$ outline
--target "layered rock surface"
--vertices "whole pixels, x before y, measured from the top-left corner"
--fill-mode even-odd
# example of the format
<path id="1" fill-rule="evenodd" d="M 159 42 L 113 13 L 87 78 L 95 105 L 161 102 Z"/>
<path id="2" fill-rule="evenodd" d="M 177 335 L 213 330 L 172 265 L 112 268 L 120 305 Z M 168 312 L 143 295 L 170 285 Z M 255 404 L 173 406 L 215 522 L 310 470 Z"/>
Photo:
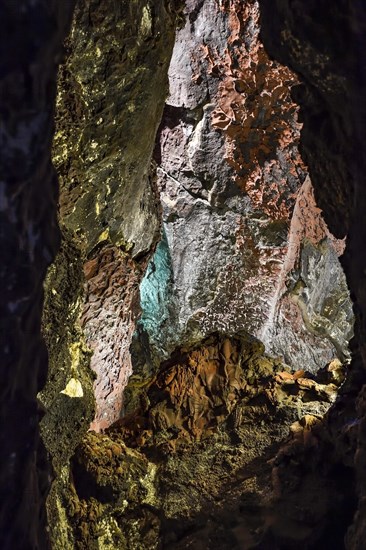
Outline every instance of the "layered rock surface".
<path id="1" fill-rule="evenodd" d="M 188 2 L 186 24 L 177 35 L 169 71 L 170 90 L 154 153 L 163 218 L 163 237 L 141 285 L 142 316 L 132 349 L 135 360 L 134 376 L 142 381 L 154 368 L 152 364 L 167 358 L 174 348 L 182 343 L 191 344 L 216 331 L 232 334 L 243 330 L 263 341 L 270 353 L 280 357 L 296 370 L 301 367 L 315 372 L 334 357 L 348 358 L 348 342 L 352 334 L 353 317 L 346 281 L 337 256 L 343 252 L 343 244 L 330 234 L 313 197 L 312 187 L 298 149 L 300 132 L 297 107 L 290 95 L 291 88 L 297 83 L 295 75 L 268 57 L 259 38 L 259 10 L 257 2 Z"/>

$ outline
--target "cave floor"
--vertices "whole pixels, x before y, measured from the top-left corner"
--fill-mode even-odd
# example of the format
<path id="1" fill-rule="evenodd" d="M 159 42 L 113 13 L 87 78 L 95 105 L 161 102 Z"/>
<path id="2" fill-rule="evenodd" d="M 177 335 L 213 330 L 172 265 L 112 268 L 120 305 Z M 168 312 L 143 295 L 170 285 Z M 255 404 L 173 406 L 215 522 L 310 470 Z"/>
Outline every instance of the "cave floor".
<path id="1" fill-rule="evenodd" d="M 344 367 L 335 360 L 316 377 L 301 371 L 292 373 L 282 364 L 267 358 L 254 346 L 244 347 L 241 341 L 212 337 L 203 346 L 168 362 L 140 399 L 140 408 L 103 433 L 88 432 L 73 458 L 69 484 L 64 496 L 67 517 L 73 531 L 74 545 L 76 549 L 186 549 L 203 550 L 321 548 L 324 536 L 332 548 L 341 548 L 345 519 L 339 514 L 352 484 L 347 469 L 334 475 L 332 459 L 323 460 L 328 445 L 324 425 L 328 408 L 336 399 L 338 388 L 344 378 Z M 212 386 L 223 401 L 213 406 L 209 390 Z M 351 513 L 353 509 L 352 503 L 346 503 Z M 235 365 L 235 377 L 229 365 Z"/>

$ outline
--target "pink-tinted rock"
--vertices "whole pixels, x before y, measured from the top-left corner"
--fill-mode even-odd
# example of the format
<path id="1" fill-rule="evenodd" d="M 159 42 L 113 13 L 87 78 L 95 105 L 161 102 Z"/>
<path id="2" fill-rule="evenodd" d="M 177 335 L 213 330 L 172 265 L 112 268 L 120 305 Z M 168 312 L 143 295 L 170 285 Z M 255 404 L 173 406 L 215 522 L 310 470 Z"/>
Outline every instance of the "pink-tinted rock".
<path id="1" fill-rule="evenodd" d="M 155 354 L 162 359 L 183 342 L 194 342 L 215 331 L 233 333 L 244 331 L 263 340 L 269 352 L 280 356 L 293 367 L 315 371 L 336 356 L 345 357 L 352 330 L 352 315 L 347 288 L 334 246 L 336 242 L 329 233 L 312 196 L 310 181 L 298 149 L 301 126 L 298 121 L 298 109 L 291 96 L 291 89 L 298 81 L 291 71 L 268 57 L 259 38 L 259 10 L 257 1 L 243 2 L 232 0 L 218 4 L 213 1 L 188 3 L 186 26 L 178 32 L 169 71 L 170 91 L 155 150 L 166 246 L 171 281 L 168 295 L 161 287 L 159 307 L 152 305 L 153 288 L 159 288 L 165 273 L 152 270 L 144 279 L 142 307 L 150 313 L 142 316 L 141 325 L 145 327 Z M 317 267 L 309 271 L 310 263 Z"/>
<path id="2" fill-rule="evenodd" d="M 138 290 L 142 267 L 135 263 L 129 255 L 112 246 L 106 246 L 91 260 L 83 266 L 86 273 L 86 298 L 81 322 L 87 342 L 93 352 L 91 359 L 91 367 L 97 376 L 94 385 L 96 404 L 96 416 L 90 428 L 98 431 L 107 427 L 122 416 L 123 390 L 132 371 L 131 361 L 129 349 L 132 335 L 135 329 L 135 321 L 138 310 Z"/>

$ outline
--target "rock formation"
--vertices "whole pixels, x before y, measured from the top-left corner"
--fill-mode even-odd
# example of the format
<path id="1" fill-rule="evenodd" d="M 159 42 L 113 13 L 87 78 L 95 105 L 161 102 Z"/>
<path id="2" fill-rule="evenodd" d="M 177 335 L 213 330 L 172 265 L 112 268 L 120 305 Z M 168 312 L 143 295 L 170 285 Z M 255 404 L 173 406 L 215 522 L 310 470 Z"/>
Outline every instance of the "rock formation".
<path id="1" fill-rule="evenodd" d="M 259 8 L 257 2 L 212 2 L 188 2 L 186 24 L 177 34 L 169 72 L 170 90 L 155 149 L 155 156 L 163 218 L 163 237 L 141 286 L 142 314 L 139 329 L 158 359 L 167 358 L 174 348 L 182 344 L 193 343 L 216 330 L 230 334 L 244 330 L 262 340 L 271 354 L 280 356 L 295 369 L 300 366 L 315 373 L 334 357 L 346 358 L 348 342 L 352 334 L 352 313 L 345 279 L 337 258 L 344 248 L 329 232 L 314 201 L 311 184 L 298 150 L 300 131 L 297 108 L 289 94 L 297 79 L 287 68 L 269 59 L 259 38 Z M 168 269 L 171 281 L 170 288 L 166 291 Z"/>
<path id="2" fill-rule="evenodd" d="M 310 461 L 321 442 L 321 416 L 336 398 L 337 385 L 344 378 L 344 368 L 334 363 L 318 383 L 301 371 L 293 373 L 263 356 L 263 346 L 245 339 L 224 337 L 215 334 L 184 354 L 179 350 L 163 365 L 155 382 L 148 388 L 137 412 L 125 417 L 105 434 L 89 433 L 75 454 L 72 465 L 75 486 L 67 504 L 67 512 L 79 548 L 107 547 L 156 548 L 178 549 L 195 548 L 221 549 L 266 548 L 286 548 L 295 541 L 304 545 L 315 539 L 314 533 L 332 521 L 332 516 L 345 498 L 338 496 L 338 485 L 319 484 L 317 473 L 307 473 L 301 481 L 291 462 L 293 456 Z M 294 512 L 293 501 L 284 499 L 288 481 L 302 497 Z M 277 448 L 291 430 L 292 438 L 279 452 Z M 317 505 L 320 494 L 322 505 Z M 279 546 L 271 545 L 273 539 Z"/>
<path id="3" fill-rule="evenodd" d="M 117 5 L 112 1 L 85 1 L 77 2 L 72 30 L 67 45 L 67 59 L 60 72 L 54 148 L 54 162 L 60 176 L 60 218 L 65 227 L 78 238 L 85 261 L 84 271 L 87 282 L 85 290 L 82 323 L 87 345 L 92 349 L 91 368 L 96 374 L 95 391 L 97 408 L 93 428 L 104 428 L 120 417 L 122 405 L 122 390 L 132 369 L 128 350 L 138 310 L 138 286 L 149 254 L 157 241 L 160 224 L 156 202 L 155 174 L 150 165 L 156 131 L 160 121 L 167 88 L 167 72 L 174 41 L 175 25 L 179 4 L 161 0 L 153 4 L 148 1 Z"/>
<path id="4" fill-rule="evenodd" d="M 74 243 L 84 267 L 85 284 L 69 298 L 68 340 L 62 377 L 57 374 L 57 361 L 51 361 L 51 374 L 64 389 L 57 397 L 52 376 L 43 394 L 50 411 L 42 425 L 57 475 L 48 503 L 54 545 L 82 548 L 124 546 L 181 548 L 200 543 L 202 524 L 210 548 L 240 548 L 244 545 L 310 543 L 319 541 L 349 495 L 336 499 L 339 483 L 332 483 L 327 469 L 321 491 L 326 507 L 314 507 L 314 487 L 320 482 L 315 458 L 308 469 L 303 463 L 315 448 L 324 448 L 323 419 L 346 375 L 341 362 L 347 360 L 353 321 L 347 286 L 338 258 L 345 244 L 331 235 L 316 204 L 309 175 L 299 153 L 300 125 L 291 90 L 298 82 L 293 72 L 268 57 L 259 38 L 259 4 L 208 0 L 187 2 L 173 48 L 174 19 L 163 7 L 152 11 L 149 3 L 137 4 L 128 12 L 113 11 L 107 4 L 78 3 L 68 47 L 69 56 L 60 74 L 54 159 L 61 176 L 60 218 L 64 226 L 64 251 Z M 104 434 L 87 434 L 76 449 L 66 427 L 62 444 L 51 441 L 54 422 L 65 414 L 65 393 L 80 391 L 67 401 L 84 418 L 74 436 L 80 440 L 91 416 L 86 344 L 90 347 L 97 411 L 91 429 L 110 429 Z M 49 276 L 45 326 L 52 326 L 52 290 L 66 297 Z M 255 529 L 250 526 L 251 505 L 239 505 L 254 493 L 259 517 Z M 217 487 L 238 484 L 238 491 L 218 502 Z M 302 486 L 299 468 L 286 465 L 294 452 L 307 473 Z M 171 36 L 165 31 L 163 44 L 158 30 L 165 20 L 170 22 Z M 197 482 L 194 464 L 205 464 L 207 472 Z M 225 506 L 237 517 L 230 528 L 225 517 Z M 133 36 L 137 54 L 123 54 Z M 301 492 L 301 507 L 294 515 L 292 501 Z M 124 138 L 128 124 L 134 130 L 137 140 Z M 192 484 L 205 489 L 191 501 Z M 215 521 L 201 511 L 214 505 Z M 214 477 L 209 476 L 213 455 L 217 464 Z M 152 104 L 161 106 L 147 119 L 146 115 Z M 299 533 L 300 515 L 309 517 Z M 167 43 L 173 53 L 168 71 Z M 150 73 L 158 59 L 163 70 Z M 296 487 L 287 488 L 286 471 Z M 221 533 L 219 544 L 215 540 L 215 524 Z M 73 270 L 63 276 L 72 283 Z M 66 265 L 61 255 L 55 265 Z M 120 92 L 126 105 L 121 109 Z M 122 18 L 131 17 L 130 26 Z"/>
<path id="5" fill-rule="evenodd" d="M 1 488 L 0 531 L 2 548 L 47 548 L 44 501 L 52 480 L 43 442 L 55 477 L 47 503 L 49 536 L 53 548 L 265 549 L 339 547 L 362 548 L 364 536 L 363 502 L 366 488 L 364 472 L 364 322 L 363 189 L 365 126 L 361 56 L 366 19 L 362 5 L 344 6 L 340 0 L 329 8 L 324 1 L 201 0 L 116 3 L 111 0 L 78 0 L 59 75 L 56 108 L 56 72 L 75 3 L 67 1 L 62 10 L 53 3 L 21 1 L 18 9 L 5 0 L 0 11 L 9 28 L 0 41 L 0 87 L 3 145 L 1 204 L 4 243 L 2 321 L 4 380 L 1 404 Z M 61 240 L 56 218 L 57 183 L 50 159 L 54 122 L 53 160 L 60 180 L 59 217 Z M 50 357 L 46 386 L 46 352 L 40 333 L 44 281 L 47 267 L 54 260 L 46 276 L 42 328 Z M 353 316 L 347 283 L 351 289 L 355 319 L 351 366 L 348 344 L 353 332 Z M 41 422 L 42 444 L 37 437 L 42 404 L 45 414 Z"/>

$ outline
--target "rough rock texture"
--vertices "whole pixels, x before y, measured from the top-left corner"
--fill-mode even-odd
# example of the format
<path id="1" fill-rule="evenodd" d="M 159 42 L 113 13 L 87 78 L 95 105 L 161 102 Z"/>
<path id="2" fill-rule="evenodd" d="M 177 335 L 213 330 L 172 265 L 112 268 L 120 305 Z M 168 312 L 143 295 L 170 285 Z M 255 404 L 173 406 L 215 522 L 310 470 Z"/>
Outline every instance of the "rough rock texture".
<path id="1" fill-rule="evenodd" d="M 127 347 L 135 324 L 137 285 L 159 226 L 154 204 L 155 174 L 148 176 L 150 155 L 163 101 L 164 83 L 175 24 L 170 3 L 134 2 L 121 4 L 106 0 L 79 3 L 67 62 L 61 75 L 55 159 L 63 179 L 62 215 L 66 224 L 61 252 L 49 274 L 43 329 L 51 351 L 49 384 L 40 396 L 49 410 L 41 427 L 58 477 L 48 507 L 54 548 L 207 548 L 211 549 L 341 547 L 356 506 L 353 468 L 356 464 L 359 501 L 355 520 L 346 540 L 349 548 L 363 548 L 365 538 L 365 390 L 358 391 L 365 380 L 364 208 L 363 182 L 365 155 L 353 156 L 354 148 L 361 152 L 365 142 L 364 81 L 357 53 L 362 51 L 366 16 L 361 4 L 313 2 L 262 2 L 265 39 L 273 53 L 300 73 L 306 85 L 293 91 L 301 104 L 304 123 L 302 147 L 331 230 L 340 238 L 349 231 L 344 263 L 355 300 L 356 323 L 351 374 L 336 401 L 337 387 L 344 381 L 344 367 L 335 359 L 322 370 L 329 350 L 343 356 L 350 329 L 349 306 L 338 307 L 346 297 L 344 281 L 334 287 L 340 241 L 335 243 L 320 218 L 296 148 L 299 130 L 293 102 L 286 91 L 293 77 L 286 69 L 268 59 L 258 39 L 256 2 L 187 2 L 188 23 L 180 36 L 197 38 L 190 60 L 179 38 L 175 60 L 182 78 L 171 72 L 173 101 L 167 106 L 155 155 L 163 201 L 164 235 L 142 285 L 143 316 L 133 346 L 133 361 L 140 371 L 131 384 L 131 413 L 104 434 L 87 433 L 68 466 L 70 458 L 92 415 L 91 380 L 86 370 L 89 353 L 80 330 L 82 260 L 87 281 L 83 324 L 97 364 L 100 405 L 96 424 L 119 416 L 121 401 L 113 384 L 123 384 L 130 365 Z M 46 359 L 40 335 L 42 283 L 47 265 L 55 254 L 59 240 L 55 212 L 57 189 L 50 156 L 56 66 L 73 3 L 3 1 L 0 8 L 5 24 L 0 42 L 0 85 L 2 154 L 0 190 L 2 254 L 2 322 L 1 475 L 0 541 L 2 548 L 47 548 L 42 502 L 51 479 L 38 438 L 36 394 L 44 382 Z M 304 369 L 294 370 L 264 354 L 263 345 L 246 333 L 260 334 L 269 346 L 286 342 L 298 337 L 320 352 Z M 256 291 L 270 307 L 254 322 Z M 145 132 L 128 140 L 122 154 L 121 139 L 142 124 Z M 134 94 L 142 95 L 152 117 L 142 113 Z M 203 219 L 199 247 L 189 241 Z M 246 304 L 246 311 L 237 310 L 236 292 Z M 208 287 L 212 303 L 198 294 Z M 124 135 L 109 129 L 115 119 Z M 169 355 L 177 338 L 186 342 Z M 212 245 L 217 266 L 205 250 Z M 129 114 L 118 107 L 121 96 Z M 105 380 L 107 362 L 114 367 Z M 323 32 L 326 19 L 332 32 Z M 130 223 L 137 210 L 139 223 Z M 127 198 L 122 208 L 120 192 Z"/>
<path id="2" fill-rule="evenodd" d="M 67 338 L 50 345 L 69 366 L 55 385 L 65 389 L 48 403 L 50 411 L 44 425 L 58 478 L 48 503 L 54 548 L 237 548 L 290 548 L 339 543 L 354 508 L 352 471 L 345 460 L 339 467 L 338 454 L 326 459 L 332 438 L 326 413 L 344 379 L 343 362 L 352 330 L 352 315 L 347 287 L 338 259 L 345 244 L 331 236 L 314 199 L 312 186 L 298 149 L 300 132 L 296 105 L 289 92 L 298 81 L 288 69 L 268 57 L 259 38 L 259 14 L 257 1 L 188 1 L 185 26 L 178 33 L 169 70 L 170 92 L 155 146 L 152 170 L 149 162 L 165 96 L 169 57 L 173 42 L 175 17 L 168 3 L 135 2 L 121 6 L 109 1 L 79 3 L 68 48 L 68 59 L 61 72 L 55 159 L 63 181 L 59 213 L 66 226 L 64 251 L 76 249 L 78 279 L 84 255 L 85 295 L 81 312 L 81 287 L 72 283 L 75 266 L 72 262 L 63 279 L 71 283 L 64 305 Z M 88 356 L 78 322 L 93 353 L 91 365 L 96 374 L 97 412 L 92 427 L 99 431 L 115 422 L 107 434 L 88 433 L 68 464 L 78 438 L 86 429 L 92 405 L 79 394 L 86 382 L 74 373 L 73 352 L 84 365 Z M 58 413 L 65 404 L 74 403 L 61 438 L 66 439 L 75 415 L 80 417 L 68 449 L 52 442 L 53 405 Z M 162 237 L 139 290 L 138 286 L 159 233 L 159 193 L 163 220 Z M 127 391 L 127 414 L 122 420 L 122 391 L 133 368 Z M 333 534 L 331 525 L 333 517 L 342 518 Z M 265 355 L 263 346 L 263 341 L 275 360 Z M 139 305 L 143 312 L 135 332 Z M 353 427 L 343 437 L 355 438 Z M 51 273 L 47 291 L 52 293 Z M 80 338 L 76 350 L 72 338 Z M 340 480 L 333 472 L 340 467 Z"/>
<path id="3" fill-rule="evenodd" d="M 61 73 L 58 112 L 59 122 L 55 145 L 55 161 L 62 176 L 61 215 L 66 225 L 85 236 L 88 251 L 109 237 L 116 244 L 122 246 L 127 244 L 135 256 L 150 251 L 159 224 L 154 203 L 154 194 L 149 181 L 150 161 L 155 135 L 160 119 L 167 81 L 166 74 L 174 39 L 175 17 L 169 10 L 171 4 L 162 0 L 155 2 L 144 1 L 118 4 L 112 1 L 80 0 L 77 5 L 69 45 L 69 56 Z"/>
<path id="4" fill-rule="evenodd" d="M 342 244 L 331 236 L 314 201 L 311 184 L 298 149 L 301 124 L 297 120 L 297 107 L 290 95 L 291 87 L 297 84 L 296 76 L 285 67 L 269 59 L 259 38 L 259 10 L 257 1 L 242 2 L 209 0 L 202 2 L 188 1 L 186 25 L 178 32 L 169 71 L 170 90 L 154 153 L 163 214 L 163 237 L 141 285 L 141 319 L 133 343 L 134 379 L 141 384 L 174 349 L 183 343 L 191 344 L 216 331 L 232 334 L 244 330 L 262 340 L 270 353 L 281 357 L 295 370 L 300 367 L 315 372 L 336 356 L 343 360 L 348 356 L 348 342 L 352 334 L 353 316 L 345 278 L 337 257 L 343 250 Z"/>
<path id="5" fill-rule="evenodd" d="M 47 508 L 49 521 L 48 525 L 51 541 L 58 540 L 64 546 L 72 548 L 72 541 L 65 528 L 63 505 L 64 494 L 68 492 L 69 478 L 69 462 L 76 448 L 88 430 L 95 413 L 92 371 L 89 367 L 91 352 L 86 345 L 80 324 L 83 293 L 83 258 L 80 252 L 80 243 L 67 228 L 62 227 L 61 247 L 55 261 L 48 271 L 45 283 L 45 300 L 42 326 L 42 330 L 49 353 L 49 367 L 47 383 L 39 398 L 47 412 L 41 422 L 41 431 L 42 439 L 51 457 L 55 477 L 47 502 Z"/>
<path id="6" fill-rule="evenodd" d="M 344 379 L 345 371 L 338 361 L 330 364 L 317 381 L 302 370 L 292 374 L 287 367 L 266 357 L 259 342 L 240 337 L 232 338 L 215 334 L 191 349 L 176 350 L 170 360 L 163 364 L 159 376 L 141 396 L 140 407 L 134 414 L 121 420 L 105 434 L 88 433 L 77 450 L 72 465 L 73 479 L 66 508 L 77 549 L 111 548 L 241 550 L 249 548 L 279 549 L 299 547 L 310 548 L 321 542 L 321 535 L 347 503 L 345 495 L 338 497 L 339 486 L 327 482 L 327 473 L 332 467 L 332 459 L 323 460 L 323 478 L 319 478 L 316 451 L 319 445 L 321 417 L 336 397 L 337 387 Z M 349 482 L 345 472 L 339 483 Z"/>
<path id="7" fill-rule="evenodd" d="M 85 273 L 87 281 L 84 302 L 83 326 L 87 343 L 93 351 L 91 366 L 97 376 L 95 387 L 97 407 L 94 429 L 101 429 L 120 417 L 122 410 L 122 392 L 131 371 L 131 363 L 128 350 L 138 308 L 133 306 L 135 293 L 146 264 L 146 258 L 158 239 L 160 222 L 155 190 L 155 177 L 149 166 L 155 138 L 167 92 L 167 72 L 173 45 L 179 2 L 145 0 L 117 3 L 113 0 L 81 0 L 77 3 L 71 35 L 67 44 L 68 57 L 60 72 L 57 111 L 57 131 L 54 144 L 54 161 L 61 179 L 60 216 L 65 226 L 76 234 L 86 255 Z"/>
<path id="8" fill-rule="evenodd" d="M 364 391 L 366 361 L 365 356 L 366 302 L 364 278 L 366 264 L 364 245 L 366 232 L 364 178 L 366 165 L 365 144 L 366 140 L 365 73 L 363 54 L 365 45 L 366 9 L 361 1 L 348 4 L 341 1 L 333 2 L 330 10 L 328 2 L 300 1 L 290 3 L 261 0 L 263 40 L 269 53 L 299 73 L 304 83 L 293 92 L 301 107 L 301 118 L 304 124 L 301 139 L 303 156 L 309 167 L 318 203 L 323 210 L 326 221 L 332 232 L 339 238 L 347 235 L 346 248 L 342 261 L 354 304 L 355 318 L 355 336 L 351 343 L 352 354 L 351 377 L 338 404 L 330 416 L 329 425 L 335 447 L 341 461 L 355 466 L 358 480 L 359 508 L 346 542 L 347 548 L 360 549 L 364 547 L 366 528 L 364 509 L 366 490 L 365 461 L 365 423 L 366 413 Z"/>
<path id="9" fill-rule="evenodd" d="M 310 178 L 307 178 L 298 192 L 289 230 L 287 251 L 277 283 L 276 292 L 271 311 L 259 337 L 267 344 L 267 351 L 275 355 L 279 354 L 289 363 L 308 368 L 314 363 L 314 352 L 319 362 L 336 351 L 337 356 L 343 361 L 349 358 L 348 345 L 353 333 L 353 314 L 345 277 L 339 263 L 338 256 L 342 254 L 344 249 L 344 242 L 336 239 L 331 235 L 315 202 Z M 314 349 L 314 336 L 317 347 Z M 292 336 L 295 332 L 297 339 Z"/>
<path id="10" fill-rule="evenodd" d="M 141 272 L 146 263 L 136 263 L 130 256 L 113 245 L 103 247 L 102 251 L 84 264 L 84 272 L 87 283 L 86 288 L 87 301 L 84 307 L 81 321 L 85 336 L 93 354 L 91 365 L 96 374 L 96 380 L 94 390 L 97 397 L 97 409 L 94 422 L 90 425 L 92 429 L 104 429 L 120 417 L 123 409 L 123 389 L 127 384 L 128 378 L 132 371 L 131 359 L 129 349 L 130 343 L 135 327 L 134 320 L 139 312 L 139 295 L 138 290 L 141 277 Z"/>
<path id="11" fill-rule="evenodd" d="M 41 423 L 43 441 L 52 454 L 54 467 L 58 471 L 72 455 L 76 446 L 87 430 L 94 414 L 93 376 L 89 367 L 91 352 L 87 347 L 79 323 L 82 304 L 83 288 L 83 259 L 80 254 L 80 245 L 67 229 L 62 228 L 61 248 L 54 262 L 48 271 L 45 286 L 46 290 L 43 317 L 42 330 L 49 353 L 49 366 L 47 383 L 39 397 L 47 412 Z M 59 433 L 56 440 L 54 436 L 55 432 Z"/>
<path id="12" fill-rule="evenodd" d="M 113 0 L 95 1 L 80 0 L 76 6 L 71 34 L 66 44 L 67 56 L 59 74 L 56 120 L 56 133 L 53 146 L 53 158 L 60 177 L 60 218 L 63 228 L 63 238 L 61 251 L 49 273 L 46 284 L 46 304 L 43 327 L 50 353 L 50 368 L 47 386 L 40 397 L 48 412 L 42 422 L 42 435 L 53 462 L 56 477 L 47 504 L 53 548 L 74 548 L 74 538 L 65 510 L 65 503 L 70 494 L 70 461 L 76 446 L 90 427 L 99 431 L 119 419 L 123 411 L 123 390 L 131 370 L 129 347 L 139 309 L 138 287 L 151 252 L 158 238 L 160 208 L 155 197 L 156 178 L 150 166 L 155 137 L 167 92 L 167 70 L 173 46 L 176 22 L 179 12 L 179 2 L 155 2 L 145 1 L 117 4 Z M 94 370 L 95 404 L 92 388 Z"/>
<path id="13" fill-rule="evenodd" d="M 62 44 L 70 24 L 74 3 L 70 0 L 60 3 L 56 1 L 4 0 L 0 6 L 0 16 L 3 27 L 0 39 L 0 108 L 1 112 L 0 135 L 1 150 L 0 181 L 1 299 L 0 357 L 1 371 L 0 424 L 0 545 L 3 550 L 48 548 L 45 526 L 44 500 L 49 489 L 50 473 L 44 449 L 39 440 L 38 422 L 41 415 L 36 396 L 44 384 L 47 372 L 47 354 L 40 330 L 43 295 L 43 282 L 47 267 L 54 258 L 60 240 L 56 217 L 58 189 L 57 178 L 51 162 L 51 145 L 54 128 L 54 110 L 57 69 L 63 53 Z"/>
<path id="14" fill-rule="evenodd" d="M 139 446 L 146 446 L 150 437 L 154 440 L 154 448 L 158 447 L 161 439 L 175 450 L 182 440 L 192 440 L 199 441 L 212 435 L 229 416 L 239 425 L 245 412 L 241 409 L 249 404 L 253 405 L 261 400 L 261 396 L 275 407 L 293 406 L 296 412 L 296 399 L 308 402 L 303 392 L 312 391 L 323 395 L 325 402 L 334 402 L 338 388 L 332 385 L 322 388 L 313 381 L 305 378 L 305 371 L 297 370 L 295 376 L 284 370 L 280 360 L 272 360 L 264 354 L 264 345 L 258 341 L 250 340 L 245 336 L 228 337 L 223 335 L 214 334 L 193 349 L 178 349 L 169 360 L 163 363 L 156 378 L 145 391 L 140 394 L 140 406 L 133 416 L 127 416 L 119 422 L 122 427 L 127 426 L 127 433 L 130 429 L 135 436 L 139 433 Z M 303 413 L 320 415 L 325 413 L 327 408 L 315 403 L 310 403 L 302 405 Z M 342 370 L 340 362 L 336 360 L 332 365 Z M 292 403 L 294 394 L 296 397 L 294 406 Z M 286 396 L 286 388 L 290 393 Z M 126 441 L 130 442 L 127 434 Z"/>

